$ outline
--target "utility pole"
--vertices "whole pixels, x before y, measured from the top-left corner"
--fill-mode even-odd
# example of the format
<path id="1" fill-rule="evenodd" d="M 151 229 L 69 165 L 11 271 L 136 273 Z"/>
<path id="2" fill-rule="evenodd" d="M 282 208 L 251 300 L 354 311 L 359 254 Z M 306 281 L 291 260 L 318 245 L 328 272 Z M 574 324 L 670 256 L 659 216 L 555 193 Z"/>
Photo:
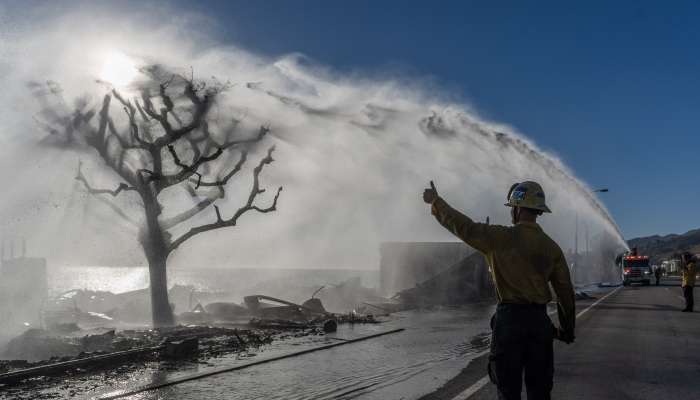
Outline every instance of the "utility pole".
<path id="1" fill-rule="evenodd" d="M 575 258 L 578 254 L 578 248 L 579 250 L 578 241 L 578 212 L 576 212 L 575 221 L 575 241 L 574 250 Z"/>
<path id="2" fill-rule="evenodd" d="M 589 238 L 588 225 L 586 225 L 586 251 L 587 253 L 590 251 L 589 248 Z M 594 193 L 605 193 L 609 192 L 609 189 L 607 188 L 600 188 L 595 190 L 591 191 Z"/>
<path id="3" fill-rule="evenodd" d="M 576 271 L 578 268 L 578 214 L 578 210 L 575 215 L 575 225 L 574 250 L 572 266 L 570 272 L 572 280 L 575 284 L 576 280 Z"/>

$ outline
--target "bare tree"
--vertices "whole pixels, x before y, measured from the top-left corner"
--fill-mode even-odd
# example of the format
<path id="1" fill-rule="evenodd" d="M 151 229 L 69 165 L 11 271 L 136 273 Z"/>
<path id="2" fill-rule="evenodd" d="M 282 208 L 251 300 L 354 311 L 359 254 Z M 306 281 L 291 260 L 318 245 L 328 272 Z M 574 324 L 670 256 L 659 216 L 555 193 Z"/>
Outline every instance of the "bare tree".
<path id="1" fill-rule="evenodd" d="M 31 84 L 43 107 L 38 119 L 48 130 L 50 143 L 68 147 L 86 147 L 94 149 L 107 167 L 116 173 L 120 180 L 114 189 L 97 188 L 92 185 L 79 164 L 76 177 L 90 194 L 101 197 L 119 216 L 133 222 L 135 218 L 112 200 L 132 193 L 137 197 L 139 205 L 138 239 L 149 266 L 153 326 L 158 327 L 174 325 L 174 318 L 167 294 L 167 262 L 171 253 L 189 239 L 204 232 L 235 226 L 242 215 L 250 211 L 265 213 L 275 211 L 282 187 L 278 188 L 271 203 L 263 208 L 256 204 L 256 197 L 266 191 L 260 187 L 260 175 L 264 167 L 273 162 L 271 146 L 253 169 L 252 184 L 246 202 L 227 217 L 214 202 L 226 197 L 227 183 L 244 167 L 250 148 L 263 140 L 270 130 L 265 125 L 250 135 L 243 134 L 238 119 L 230 118 L 224 122 L 212 116 L 212 110 L 222 92 L 229 88 L 229 84 L 216 81 L 209 84 L 169 72 L 161 66 L 151 66 L 143 70 L 147 79 L 138 85 L 133 96 L 128 97 L 113 89 L 104 95 L 101 104 L 91 108 L 85 100 L 79 99 L 73 107 L 67 106 L 59 86 L 55 83 Z M 164 206 L 160 198 L 164 191 L 177 186 L 184 188 L 192 200 L 191 207 L 166 219 L 163 215 Z M 211 222 L 182 229 L 183 223 L 212 207 Z M 123 124 L 117 124 L 111 114 L 116 105 L 123 110 Z M 180 228 L 179 237 L 172 234 L 176 227 Z"/>

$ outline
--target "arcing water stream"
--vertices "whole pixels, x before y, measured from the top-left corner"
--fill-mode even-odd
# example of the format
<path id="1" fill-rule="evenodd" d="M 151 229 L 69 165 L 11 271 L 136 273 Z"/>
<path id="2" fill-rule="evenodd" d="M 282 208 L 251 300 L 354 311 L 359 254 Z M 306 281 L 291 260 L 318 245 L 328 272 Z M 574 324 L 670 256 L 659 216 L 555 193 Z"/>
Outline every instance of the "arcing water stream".
<path id="1" fill-rule="evenodd" d="M 156 62 L 168 65 L 183 74 L 232 82 L 232 86 L 219 101 L 214 118 L 241 120 L 243 128 L 253 132 L 261 124 L 270 125 L 273 135 L 266 144 L 277 144 L 276 161 L 262 176 L 265 187 L 286 187 L 275 215 L 245 217 L 234 230 L 202 237 L 183 248 L 170 260 L 176 265 L 212 265 L 377 268 L 377 248 L 381 241 L 453 240 L 433 221 L 420 199 L 420 192 L 431 178 L 448 201 L 475 219 L 508 224 L 508 214 L 501 204 L 511 183 L 528 179 L 541 181 L 554 214 L 543 217 L 543 226 L 565 250 L 573 248 L 575 219 L 591 233 L 594 253 L 603 245 L 616 250 L 626 246 L 615 223 L 601 203 L 557 158 L 543 151 L 511 127 L 483 120 L 463 102 L 450 101 L 447 92 L 398 76 L 388 79 L 339 74 L 297 55 L 268 58 L 215 41 L 205 30 L 178 19 L 180 25 L 163 23 L 166 19 L 122 9 L 118 11 L 89 7 L 82 11 L 35 15 L 33 20 L 3 30 L 2 53 L 7 56 L 0 66 L 5 93 L 0 107 L 3 124 L 1 167 L 13 171 L 17 183 L 12 194 L 4 197 L 0 206 L 0 221 L 3 231 L 30 238 L 34 252 L 48 255 L 54 264 L 139 264 L 143 262 L 133 230 L 115 220 L 108 208 L 88 198 L 73 178 L 80 158 L 90 179 L 107 188 L 118 184 L 88 150 L 56 150 L 37 145 L 46 134 L 41 128 L 53 117 L 40 114 L 27 83 L 51 80 L 59 84 L 69 110 L 73 100 L 87 95 L 88 104 L 96 105 L 108 86 L 95 80 L 111 80 L 125 95 L 139 78 L 136 66 Z M 247 171 L 231 184 L 230 197 L 219 204 L 224 212 L 238 205 L 247 192 L 251 172 Z M 134 200 L 123 196 L 124 208 L 135 207 Z M 185 205 L 175 199 L 167 213 Z M 121 243 L 118 251 L 107 251 L 114 242 Z M 198 221 L 214 218 L 213 211 Z M 599 265 L 601 275 L 610 265 Z"/>

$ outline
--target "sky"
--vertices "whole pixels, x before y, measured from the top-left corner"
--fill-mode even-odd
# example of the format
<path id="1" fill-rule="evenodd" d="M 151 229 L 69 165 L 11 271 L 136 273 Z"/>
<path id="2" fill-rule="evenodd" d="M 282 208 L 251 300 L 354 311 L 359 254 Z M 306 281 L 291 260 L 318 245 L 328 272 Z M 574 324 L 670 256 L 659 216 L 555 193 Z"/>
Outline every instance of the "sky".
<path id="1" fill-rule="evenodd" d="M 590 187 L 611 189 L 601 197 L 627 238 L 656 234 L 680 233 L 699 227 L 697 204 L 700 194 L 698 171 L 700 84 L 700 52 L 696 51 L 700 36 L 700 3 L 679 1 L 669 2 L 583 2 L 367 1 L 338 2 L 318 1 L 226 1 L 179 2 L 175 4 L 212 17 L 219 24 L 212 29 L 221 39 L 272 57 L 297 52 L 341 72 L 380 76 L 395 74 L 430 82 L 473 106 L 483 117 L 508 124 L 534 140 L 542 148 L 560 157 Z"/>

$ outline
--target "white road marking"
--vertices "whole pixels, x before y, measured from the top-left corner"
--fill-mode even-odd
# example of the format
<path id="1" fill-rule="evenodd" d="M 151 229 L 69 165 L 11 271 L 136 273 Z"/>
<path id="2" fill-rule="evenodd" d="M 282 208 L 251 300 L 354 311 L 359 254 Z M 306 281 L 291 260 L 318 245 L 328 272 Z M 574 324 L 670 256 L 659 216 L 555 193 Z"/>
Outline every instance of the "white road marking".
<path id="1" fill-rule="evenodd" d="M 578 314 L 577 313 L 576 318 L 578 318 L 584 314 L 589 310 L 594 307 L 602 301 L 606 299 L 608 297 L 615 293 L 623 287 L 624 286 L 619 286 L 619 287 L 615 289 L 606 295 L 602 297 L 582 311 Z"/>
<path id="2" fill-rule="evenodd" d="M 488 375 L 486 375 L 464 391 L 458 394 L 453 400 L 466 400 L 478 391 L 485 385 L 491 381 Z"/>
<path id="3" fill-rule="evenodd" d="M 486 375 L 480 379 L 465 390 L 454 397 L 452 400 L 466 400 L 476 393 L 488 383 L 491 381 L 488 375 Z M 605 299 L 620 290 L 624 286 L 620 286 L 604 296 L 599 299 L 577 314 L 575 318 L 578 318 Z M 485 350 L 475 356 L 477 358 L 489 353 L 489 350 Z M 549 312 L 550 315 L 557 311 Z"/>

